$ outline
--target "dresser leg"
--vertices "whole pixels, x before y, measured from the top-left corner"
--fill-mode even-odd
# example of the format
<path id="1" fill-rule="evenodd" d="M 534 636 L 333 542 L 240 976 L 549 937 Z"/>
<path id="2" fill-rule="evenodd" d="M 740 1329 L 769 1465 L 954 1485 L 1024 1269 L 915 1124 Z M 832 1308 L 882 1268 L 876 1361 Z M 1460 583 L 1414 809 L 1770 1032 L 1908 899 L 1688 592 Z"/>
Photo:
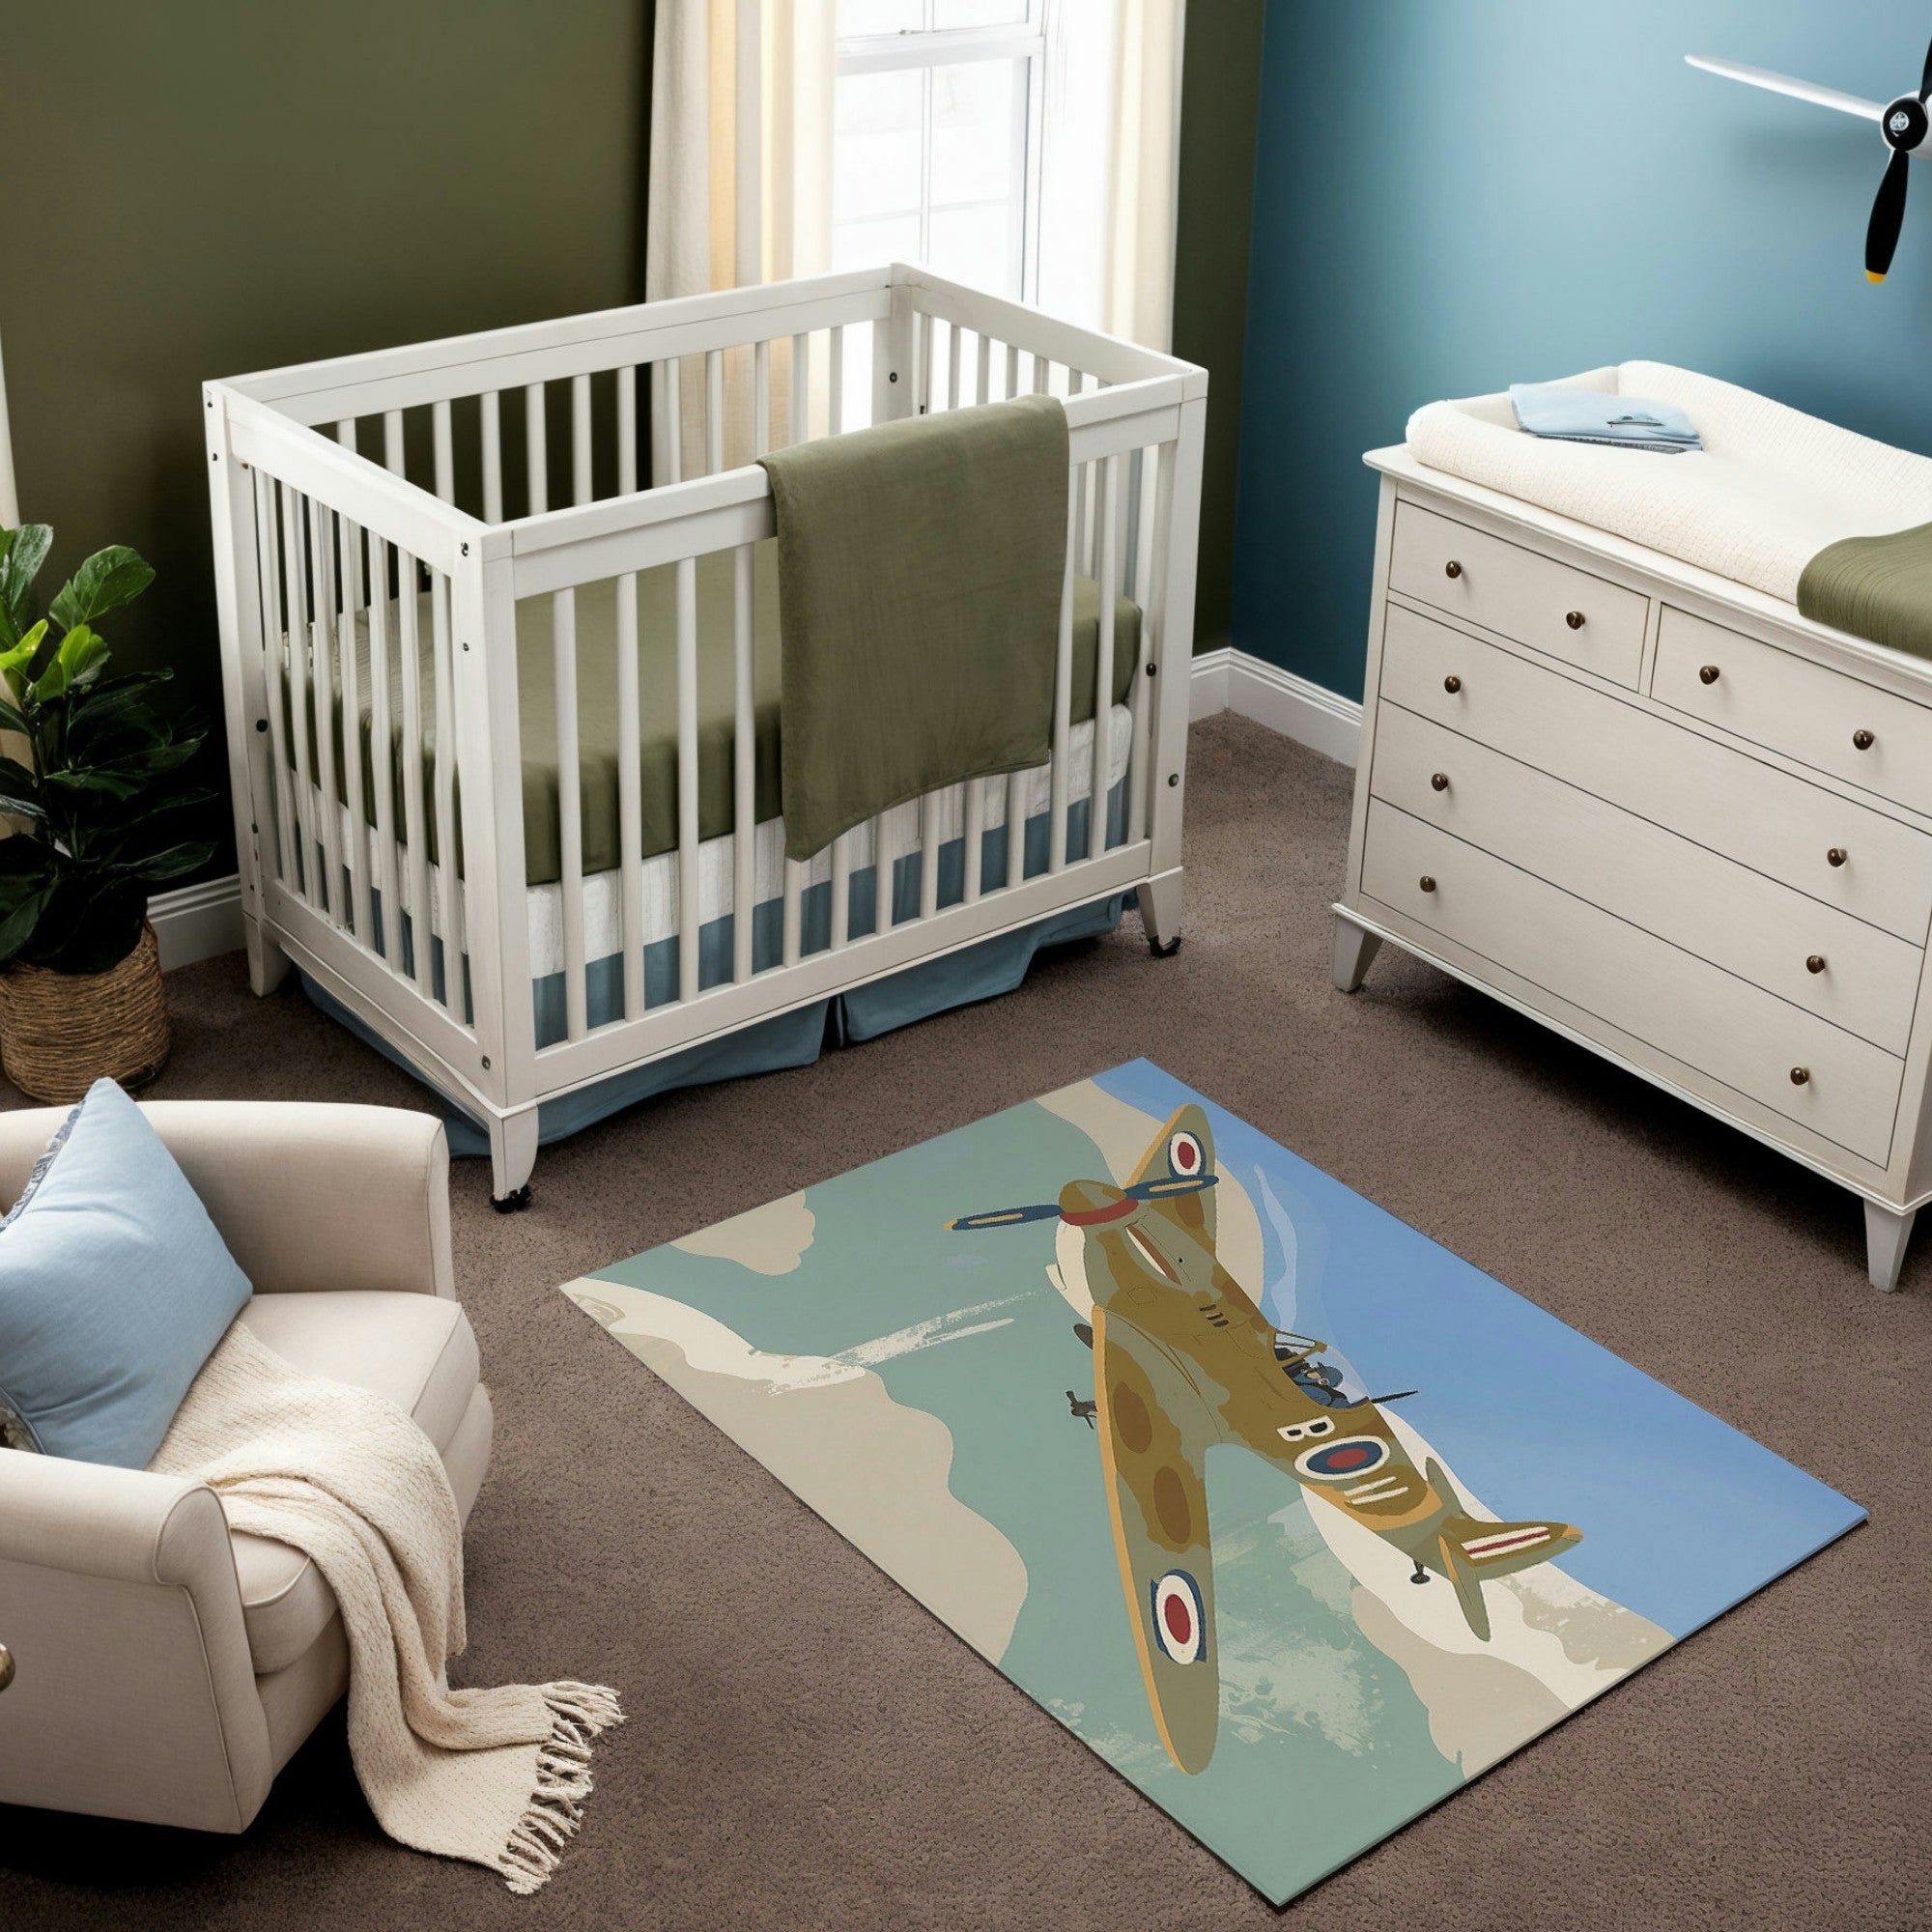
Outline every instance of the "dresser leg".
<path id="1" fill-rule="evenodd" d="M 1867 1200 L 1864 1205 L 1869 1278 L 1873 1286 L 1883 1292 L 1890 1292 L 1896 1288 L 1906 1248 L 1918 1210 L 1898 1213 Z"/>
<path id="2" fill-rule="evenodd" d="M 1382 942 L 1380 936 L 1356 925 L 1343 915 L 1337 914 L 1335 926 L 1332 974 L 1336 988 L 1350 994 L 1359 989 Z"/>

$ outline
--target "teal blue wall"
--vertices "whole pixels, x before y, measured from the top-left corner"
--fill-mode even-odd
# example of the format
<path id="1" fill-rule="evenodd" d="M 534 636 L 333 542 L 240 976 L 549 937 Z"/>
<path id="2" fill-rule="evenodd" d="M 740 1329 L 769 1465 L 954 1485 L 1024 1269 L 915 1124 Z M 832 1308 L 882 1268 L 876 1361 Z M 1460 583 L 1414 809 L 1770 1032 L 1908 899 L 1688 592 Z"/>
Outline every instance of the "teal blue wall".
<path id="1" fill-rule="evenodd" d="M 1275 0 L 1266 8 L 1244 365 L 1233 635 L 1235 644 L 1350 696 L 1360 696 L 1376 494 L 1360 453 L 1401 440 L 1407 413 L 1423 403 L 1640 356 L 1695 367 L 1909 447 L 1932 452 L 1932 163 L 1915 167 L 1903 242 L 1889 280 L 1874 289 L 1861 273 L 1862 233 L 1885 156 L 1874 126 L 1689 70 L 1686 52 L 1719 54 L 1882 99 L 1918 83 L 1932 9 L 1886 0 L 1828 8 L 1811 0 Z"/>

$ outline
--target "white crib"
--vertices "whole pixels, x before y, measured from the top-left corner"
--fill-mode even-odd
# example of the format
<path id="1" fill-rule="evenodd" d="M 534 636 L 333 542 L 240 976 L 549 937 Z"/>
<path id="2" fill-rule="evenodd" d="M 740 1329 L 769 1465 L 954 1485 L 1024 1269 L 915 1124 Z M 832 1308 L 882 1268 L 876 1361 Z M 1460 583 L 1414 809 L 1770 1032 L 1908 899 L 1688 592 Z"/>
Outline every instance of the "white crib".
<path id="1" fill-rule="evenodd" d="M 205 392 L 230 763 L 251 983 L 265 995 L 293 964 L 488 1134 L 498 1204 L 527 1199 L 542 1103 L 946 953 L 1135 888 L 1154 949 L 1177 943 L 1205 371 L 899 265 L 605 312 L 207 384 Z M 775 530 L 769 485 L 751 456 L 810 435 L 1032 391 L 1063 396 L 1070 432 L 1067 545 L 1050 766 L 933 793 L 845 835 L 809 865 L 784 859 L 781 825 L 754 814 L 754 545 Z M 676 845 L 659 856 L 641 850 L 636 573 L 675 566 Z M 579 592 L 616 578 L 617 865 L 585 876 L 580 753 Z M 732 553 L 734 717 L 730 831 L 705 839 L 699 821 L 697 559 Z M 558 878 L 526 885 L 516 606 L 549 598 L 556 738 Z M 1101 585 L 1092 725 L 1071 723 L 1075 570 Z M 1115 596 L 1140 606 L 1140 649 L 1124 701 L 1116 702 Z M 587 970 L 609 947 L 622 957 L 617 1016 L 593 1025 Z M 699 934 L 721 910 L 732 916 L 726 977 L 702 983 Z M 533 980 L 554 965 L 563 974 L 562 1037 L 543 1042 Z M 646 947 L 675 936 L 675 991 L 647 999 Z M 889 862 L 903 854 L 918 864 L 917 904 L 895 906 Z M 853 881 L 872 866 L 872 930 L 855 932 Z M 639 489 L 640 397 L 647 396 L 652 473 L 671 480 Z M 1008 826 L 1004 878 L 982 873 L 985 837 Z M 1045 860 L 1029 871 L 1020 848 L 1045 810 Z M 940 891 L 946 841 L 964 840 L 951 890 Z M 775 955 L 760 964 L 753 940 L 760 905 Z M 1087 833 L 1067 836 L 1083 799 Z"/>

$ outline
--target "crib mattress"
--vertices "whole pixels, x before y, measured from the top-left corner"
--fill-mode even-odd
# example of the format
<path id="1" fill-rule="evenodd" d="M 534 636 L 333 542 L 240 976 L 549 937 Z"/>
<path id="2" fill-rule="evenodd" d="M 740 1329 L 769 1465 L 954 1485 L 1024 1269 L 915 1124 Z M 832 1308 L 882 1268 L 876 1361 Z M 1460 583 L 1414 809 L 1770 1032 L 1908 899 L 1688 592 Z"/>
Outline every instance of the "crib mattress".
<path id="1" fill-rule="evenodd" d="M 1659 363 L 1630 362 L 1564 379 L 1567 385 L 1675 403 L 1685 411 L 1704 440 L 1703 451 L 1666 455 L 1538 439 L 1518 430 L 1507 393 L 1431 404 L 1410 418 L 1406 435 L 1412 452 L 1422 463 L 1573 518 L 1793 603 L 1807 562 L 1827 546 L 1849 537 L 1889 533 L 1932 522 L 1932 460 L 1876 441 L 1717 379 Z"/>
<path id="2" fill-rule="evenodd" d="M 580 587 L 576 597 L 579 757 L 582 804 L 582 869 L 588 875 L 615 867 L 620 856 L 616 672 L 617 579 Z M 674 852 L 677 842 L 677 779 L 674 564 L 638 574 L 642 856 Z M 546 595 L 517 604 L 517 641 L 526 882 L 533 887 L 561 878 L 552 598 Z M 697 563 L 699 838 L 707 840 L 729 833 L 733 827 L 734 688 L 734 595 L 732 553 L 708 554 Z M 754 718 L 755 812 L 761 824 L 780 811 L 780 710 L 781 652 L 776 543 L 756 545 Z M 1094 579 L 1075 579 L 1072 719 L 1092 720 L 1099 625 L 1099 589 Z M 358 617 L 355 632 L 366 819 L 375 823 L 370 652 L 366 618 Z M 1125 699 L 1137 659 L 1141 610 L 1123 595 L 1115 604 L 1114 699 Z M 427 594 L 418 601 L 425 799 L 431 794 L 434 716 L 431 614 Z M 403 819 L 400 655 L 392 608 L 388 635 L 395 782 L 394 814 L 399 838 Z M 337 678 L 333 714 L 338 760 L 341 749 L 341 689 Z M 438 860 L 434 823 L 426 827 L 429 855 Z"/>

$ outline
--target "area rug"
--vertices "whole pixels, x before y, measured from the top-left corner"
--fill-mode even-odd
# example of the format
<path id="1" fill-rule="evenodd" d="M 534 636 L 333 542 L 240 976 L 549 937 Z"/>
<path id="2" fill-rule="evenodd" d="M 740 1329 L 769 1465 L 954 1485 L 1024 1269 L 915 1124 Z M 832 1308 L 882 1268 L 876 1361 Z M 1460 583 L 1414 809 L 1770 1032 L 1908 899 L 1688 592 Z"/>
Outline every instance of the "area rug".
<path id="1" fill-rule="evenodd" d="M 571 1283 L 564 1293 L 956 1633 L 1269 1899 L 1283 1904 L 1862 1520 L 1862 1509 L 1654 1380 L 1144 1061 L 1135 1061 Z M 1535 1846 L 1493 1848 L 1540 1884 Z"/>

